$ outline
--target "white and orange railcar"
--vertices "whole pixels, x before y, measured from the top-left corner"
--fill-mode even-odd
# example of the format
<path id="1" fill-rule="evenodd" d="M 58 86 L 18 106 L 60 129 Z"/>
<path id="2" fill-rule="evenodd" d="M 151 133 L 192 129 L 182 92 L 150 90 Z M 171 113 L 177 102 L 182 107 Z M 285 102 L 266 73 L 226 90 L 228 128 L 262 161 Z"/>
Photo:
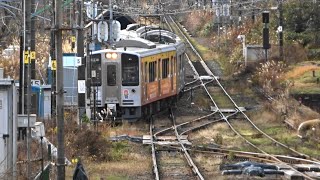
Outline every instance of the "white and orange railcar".
<path id="1" fill-rule="evenodd" d="M 139 39 L 124 40 L 120 41 L 111 49 L 107 49 L 93 52 L 91 58 L 101 62 L 101 81 L 98 88 L 100 93 L 97 99 L 99 109 L 109 113 L 106 117 L 115 119 L 136 120 L 154 113 L 176 100 L 184 87 L 184 75 L 185 45 L 178 38 L 160 43 L 138 38 Z M 162 38 L 166 37 L 162 35 Z"/>

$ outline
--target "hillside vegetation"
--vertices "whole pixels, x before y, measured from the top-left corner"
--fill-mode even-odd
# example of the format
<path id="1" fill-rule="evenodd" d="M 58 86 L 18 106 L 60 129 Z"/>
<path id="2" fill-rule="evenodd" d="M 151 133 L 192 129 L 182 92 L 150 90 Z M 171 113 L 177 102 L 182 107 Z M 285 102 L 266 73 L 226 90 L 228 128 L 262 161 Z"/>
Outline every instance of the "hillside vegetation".
<path id="1" fill-rule="evenodd" d="M 248 63 L 248 67 L 244 67 L 243 46 L 237 37 L 244 34 L 246 38 L 246 45 L 262 45 L 262 32 L 263 26 L 261 13 L 256 13 L 254 22 L 251 17 L 243 17 L 241 23 L 232 20 L 226 27 L 223 23 L 218 33 L 217 17 L 213 11 L 195 11 L 182 18 L 182 22 L 196 38 L 202 46 L 207 46 L 199 50 L 207 52 L 203 54 L 206 60 L 213 60 L 207 57 L 212 57 L 219 62 L 226 76 L 230 76 L 242 72 L 250 72 L 253 83 L 267 89 L 268 93 L 278 93 L 291 88 L 293 93 L 299 93 L 301 88 L 308 92 L 305 88 L 310 88 L 310 93 L 319 93 L 313 90 L 317 87 L 317 79 L 320 75 L 319 73 L 315 73 L 315 77 L 307 78 L 308 75 L 312 76 L 312 70 L 318 70 L 318 66 L 317 62 L 320 61 L 320 2 L 292 0 L 283 2 L 283 10 L 284 58 L 280 61 L 279 55 L 278 34 L 277 30 L 279 18 L 278 11 L 270 11 L 270 22 L 269 27 L 271 48 L 269 52 L 268 62 L 260 61 Z M 275 4 L 271 2 L 267 5 L 271 8 Z"/>

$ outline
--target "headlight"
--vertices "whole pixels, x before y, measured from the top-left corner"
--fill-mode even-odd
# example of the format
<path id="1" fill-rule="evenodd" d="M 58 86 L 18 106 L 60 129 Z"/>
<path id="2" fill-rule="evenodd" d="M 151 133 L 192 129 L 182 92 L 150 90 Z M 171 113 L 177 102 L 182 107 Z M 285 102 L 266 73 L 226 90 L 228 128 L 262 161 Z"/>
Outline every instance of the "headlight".
<path id="1" fill-rule="evenodd" d="M 105 56 L 107 59 L 112 59 L 113 60 L 117 59 L 118 55 L 117 53 L 106 53 Z"/>

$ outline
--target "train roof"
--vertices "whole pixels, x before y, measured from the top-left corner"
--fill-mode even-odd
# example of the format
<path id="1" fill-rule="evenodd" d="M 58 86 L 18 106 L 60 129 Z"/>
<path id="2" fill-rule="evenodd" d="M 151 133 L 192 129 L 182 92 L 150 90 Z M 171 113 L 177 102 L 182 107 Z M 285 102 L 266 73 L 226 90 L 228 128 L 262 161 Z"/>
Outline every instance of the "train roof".
<path id="1" fill-rule="evenodd" d="M 164 44 L 157 42 L 152 42 L 148 40 L 140 38 L 133 38 L 131 39 L 121 40 L 115 43 L 113 47 L 110 49 L 106 49 L 93 52 L 93 54 L 96 54 L 106 52 L 126 52 L 136 54 L 138 54 L 142 56 L 146 56 L 154 54 L 159 52 L 160 51 L 171 51 L 175 50 L 179 47 L 184 45 L 183 41 L 178 41 L 174 43 L 170 43 Z"/>

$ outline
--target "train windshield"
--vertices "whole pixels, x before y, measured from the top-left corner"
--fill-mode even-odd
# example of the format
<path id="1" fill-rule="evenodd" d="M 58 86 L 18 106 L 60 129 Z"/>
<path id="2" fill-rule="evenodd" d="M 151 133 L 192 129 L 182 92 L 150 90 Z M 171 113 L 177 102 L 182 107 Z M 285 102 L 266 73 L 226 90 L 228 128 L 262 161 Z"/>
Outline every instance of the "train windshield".
<path id="1" fill-rule="evenodd" d="M 139 61 L 138 56 L 129 54 L 122 54 L 121 58 L 122 66 L 122 85 L 125 86 L 138 86 L 139 84 Z"/>

